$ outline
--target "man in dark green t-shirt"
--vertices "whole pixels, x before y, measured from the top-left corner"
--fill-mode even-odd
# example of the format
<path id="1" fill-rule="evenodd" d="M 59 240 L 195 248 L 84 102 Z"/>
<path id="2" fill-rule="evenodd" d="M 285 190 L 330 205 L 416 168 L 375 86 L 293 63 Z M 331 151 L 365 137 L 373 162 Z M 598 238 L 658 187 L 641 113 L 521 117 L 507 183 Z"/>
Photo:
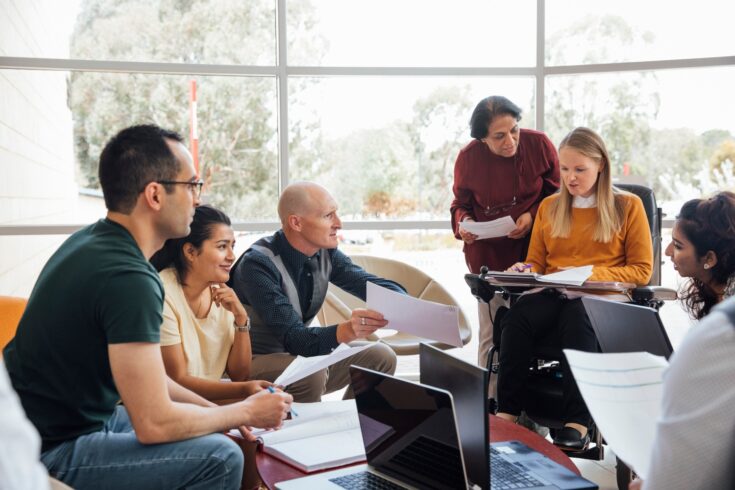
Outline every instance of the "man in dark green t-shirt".
<path id="1" fill-rule="evenodd" d="M 45 265 L 31 294 L 16 335 L 3 352 L 13 386 L 30 420 L 40 432 L 43 442 L 41 459 L 53 476 L 76 488 L 240 488 L 244 456 L 238 447 L 220 432 L 239 426 L 277 427 L 286 415 L 292 398 L 288 394 L 264 391 L 235 404 L 219 407 L 176 384 L 164 374 L 159 342 L 164 291 L 158 275 L 147 259 L 169 238 L 187 236 L 202 185 L 180 136 L 155 126 L 137 126 L 123 130 L 110 140 L 100 156 L 99 177 L 108 210 L 107 217 L 77 232 L 64 242 Z"/>

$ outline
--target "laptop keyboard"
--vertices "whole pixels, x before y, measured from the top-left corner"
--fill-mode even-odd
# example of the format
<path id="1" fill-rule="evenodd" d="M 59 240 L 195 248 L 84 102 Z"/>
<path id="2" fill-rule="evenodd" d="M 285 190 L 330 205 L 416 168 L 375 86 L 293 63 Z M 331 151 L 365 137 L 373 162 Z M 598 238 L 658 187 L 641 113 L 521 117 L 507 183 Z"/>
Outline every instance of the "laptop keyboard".
<path id="1" fill-rule="evenodd" d="M 545 483 L 529 475 L 527 470 L 521 466 L 505 460 L 497 449 L 490 447 L 491 479 L 491 489 L 496 490 L 517 489 L 530 488 L 544 486 Z"/>
<path id="2" fill-rule="evenodd" d="M 393 483 L 370 472 L 365 471 L 346 475 L 341 477 L 330 479 L 329 481 L 349 490 L 400 490 L 403 488 Z"/>

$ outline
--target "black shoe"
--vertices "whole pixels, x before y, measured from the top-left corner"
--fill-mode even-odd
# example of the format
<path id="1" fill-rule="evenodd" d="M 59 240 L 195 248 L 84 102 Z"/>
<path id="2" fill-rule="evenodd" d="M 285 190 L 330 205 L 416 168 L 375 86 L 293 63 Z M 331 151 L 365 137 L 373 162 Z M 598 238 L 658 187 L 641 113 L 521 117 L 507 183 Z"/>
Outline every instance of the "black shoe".
<path id="1" fill-rule="evenodd" d="M 553 439 L 553 443 L 561 449 L 569 451 L 582 451 L 586 449 L 590 441 L 590 429 L 583 438 L 582 435 L 578 430 L 571 427 L 565 427 L 557 431 Z"/>

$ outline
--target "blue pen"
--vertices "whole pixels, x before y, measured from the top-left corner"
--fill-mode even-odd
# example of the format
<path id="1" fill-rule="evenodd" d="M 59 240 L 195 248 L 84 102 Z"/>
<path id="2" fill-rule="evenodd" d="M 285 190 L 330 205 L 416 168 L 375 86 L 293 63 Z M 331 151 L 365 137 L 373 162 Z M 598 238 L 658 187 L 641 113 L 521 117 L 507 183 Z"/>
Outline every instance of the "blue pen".
<path id="1" fill-rule="evenodd" d="M 290 411 L 290 412 L 293 417 L 297 417 L 298 415 L 294 409 L 292 407 Z M 275 393 L 275 389 L 271 386 L 268 386 L 267 389 L 270 393 Z"/>

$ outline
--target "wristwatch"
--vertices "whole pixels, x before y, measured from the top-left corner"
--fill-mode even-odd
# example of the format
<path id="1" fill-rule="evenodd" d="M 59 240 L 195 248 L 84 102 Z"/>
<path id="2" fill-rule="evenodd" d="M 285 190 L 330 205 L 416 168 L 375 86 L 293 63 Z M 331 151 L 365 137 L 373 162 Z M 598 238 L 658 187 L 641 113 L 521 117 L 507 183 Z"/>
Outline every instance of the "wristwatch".
<path id="1" fill-rule="evenodd" d="M 246 325 L 240 326 L 235 323 L 237 322 L 233 322 L 233 326 L 236 332 L 249 332 L 251 328 L 251 325 L 250 318 L 248 318 L 245 324 Z"/>

